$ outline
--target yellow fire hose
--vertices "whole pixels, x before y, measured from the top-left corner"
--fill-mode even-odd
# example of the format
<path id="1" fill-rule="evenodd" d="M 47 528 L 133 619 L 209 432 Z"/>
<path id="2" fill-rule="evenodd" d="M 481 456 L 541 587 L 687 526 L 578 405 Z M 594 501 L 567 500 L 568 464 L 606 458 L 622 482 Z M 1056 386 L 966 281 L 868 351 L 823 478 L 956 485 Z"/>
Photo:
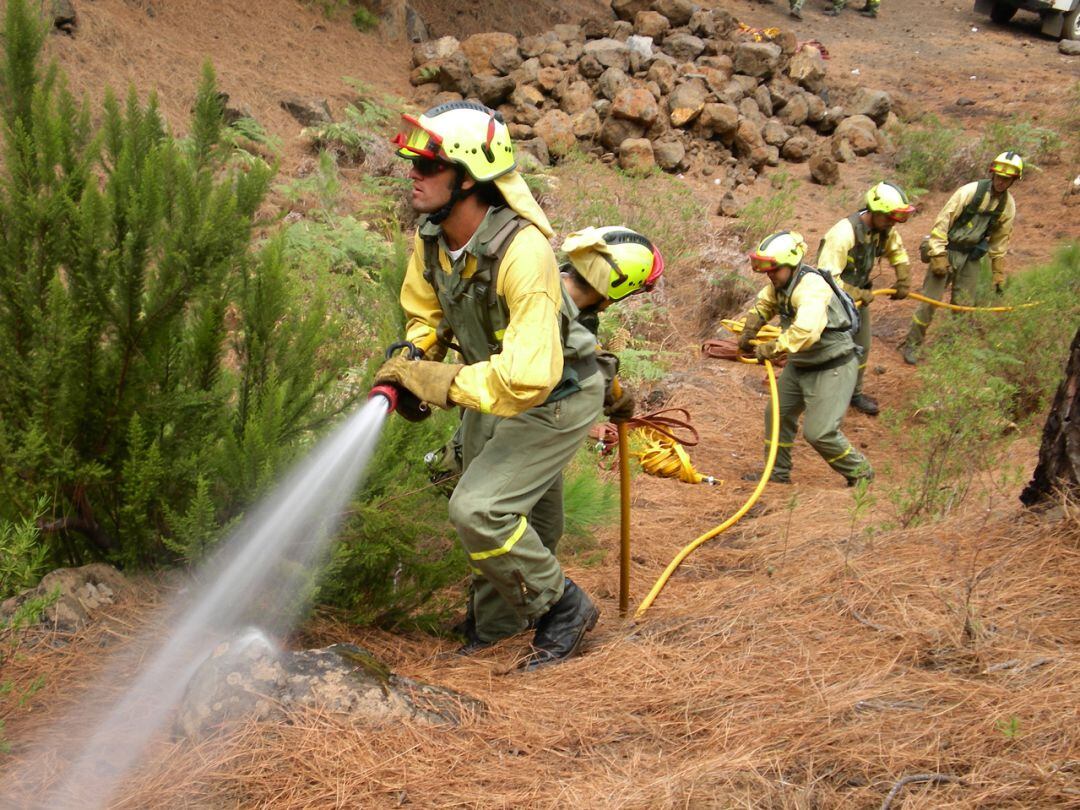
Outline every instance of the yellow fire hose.
<path id="1" fill-rule="evenodd" d="M 936 307 L 958 312 L 1009 312 L 1020 309 L 1038 306 L 1042 302 L 1032 302 L 1010 306 L 979 307 L 975 306 L 957 305 L 944 302 L 924 296 L 918 293 L 909 293 L 907 297 Z M 881 295 L 891 295 L 897 291 L 893 288 L 874 289 L 872 293 L 875 297 Z"/>
<path id="2" fill-rule="evenodd" d="M 617 424 L 620 491 L 620 567 L 619 590 L 619 608 L 620 616 L 626 616 L 629 607 L 630 563 L 631 548 L 630 543 L 630 480 L 628 434 L 627 424 L 621 420 Z M 622 397 L 622 389 L 617 377 L 612 383 L 612 392 L 615 398 Z"/>
<path id="3" fill-rule="evenodd" d="M 768 377 L 772 410 L 769 452 L 764 470 L 755 490 L 739 510 L 724 522 L 699 537 L 682 549 L 670 563 L 637 609 L 634 618 L 641 618 L 653 603 L 679 565 L 697 548 L 737 523 L 759 499 L 771 475 L 777 454 L 780 422 L 777 384 L 772 364 L 767 359 L 764 364 Z M 743 358 L 743 362 L 756 363 L 756 361 Z"/>

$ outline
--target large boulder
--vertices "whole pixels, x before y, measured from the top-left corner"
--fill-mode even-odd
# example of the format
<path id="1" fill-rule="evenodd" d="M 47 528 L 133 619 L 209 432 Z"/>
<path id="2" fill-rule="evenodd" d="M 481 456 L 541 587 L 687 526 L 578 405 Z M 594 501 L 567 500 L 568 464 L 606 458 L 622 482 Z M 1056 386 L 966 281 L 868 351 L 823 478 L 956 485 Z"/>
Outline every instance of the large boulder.
<path id="1" fill-rule="evenodd" d="M 668 98 L 668 107 L 672 125 L 679 127 L 687 126 L 700 114 L 708 98 L 709 92 L 707 87 L 701 79 L 693 78 L 677 86 Z"/>
<path id="2" fill-rule="evenodd" d="M 781 156 L 786 160 L 790 162 L 799 163 L 808 159 L 811 153 L 811 144 L 807 138 L 799 135 L 796 135 L 786 140 L 781 148 Z"/>
<path id="3" fill-rule="evenodd" d="M 785 105 L 779 111 L 778 116 L 783 123 L 792 126 L 799 126 L 803 124 L 807 121 L 809 114 L 809 104 L 806 93 L 796 92 L 790 97 Z"/>
<path id="4" fill-rule="evenodd" d="M 660 47 L 662 51 L 681 63 L 692 62 L 705 50 L 705 42 L 700 38 L 688 33 L 675 33 L 666 35 Z"/>
<path id="5" fill-rule="evenodd" d="M 477 77 L 474 81 L 474 88 L 476 96 L 486 105 L 494 109 L 505 101 L 515 89 L 515 82 L 509 76 L 498 76 L 486 75 Z"/>
<path id="6" fill-rule="evenodd" d="M 706 135 L 713 134 L 723 136 L 732 135 L 736 130 L 739 123 L 739 110 L 734 106 L 727 103 L 705 103 L 697 124 L 705 131 Z"/>
<path id="7" fill-rule="evenodd" d="M 847 141 L 856 155 L 860 156 L 876 152 L 879 147 L 877 126 L 870 118 L 864 115 L 853 115 L 840 122 L 833 136 L 834 139 Z"/>
<path id="8" fill-rule="evenodd" d="M 613 100 L 611 111 L 611 115 L 639 123 L 647 127 L 651 126 L 659 115 L 659 107 L 653 95 L 647 89 L 627 87 L 618 93 Z"/>
<path id="9" fill-rule="evenodd" d="M 861 115 L 868 117 L 878 126 L 884 124 L 891 109 L 891 98 L 887 92 L 861 87 L 855 93 L 848 106 L 850 114 L 857 116 Z"/>
<path id="10" fill-rule="evenodd" d="M 638 13 L 649 9 L 650 5 L 650 0 L 612 0 L 611 5 L 613 11 L 620 20 L 633 21 Z"/>
<path id="11" fill-rule="evenodd" d="M 839 167 L 827 144 L 817 149 L 809 160 L 809 171 L 812 182 L 822 185 L 835 185 L 839 179 Z"/>
<path id="12" fill-rule="evenodd" d="M 420 42 L 414 45 L 412 49 L 412 58 L 413 66 L 417 67 L 436 60 L 445 58 L 460 50 L 461 44 L 454 36 L 444 36 L 437 39 Z"/>
<path id="13" fill-rule="evenodd" d="M 489 75 L 495 75 L 498 71 L 491 61 L 494 56 L 504 51 L 518 47 L 518 39 L 510 33 L 493 32 L 475 34 L 464 39 L 461 43 L 461 49 L 466 56 L 472 74 L 476 76 Z"/>
<path id="14" fill-rule="evenodd" d="M 564 76 L 564 72 L 560 68 L 552 67 L 542 67 L 538 70 L 537 79 L 537 86 L 545 93 L 550 95 L 560 83 Z"/>
<path id="15" fill-rule="evenodd" d="M 626 43 L 612 38 L 595 39 L 586 43 L 583 50 L 583 57 L 593 57 L 603 68 L 616 67 L 624 71 L 629 70 L 630 50 Z"/>
<path id="16" fill-rule="evenodd" d="M 524 60 L 516 46 L 514 47 L 505 49 L 490 56 L 490 62 L 493 68 L 499 73 L 505 75 L 509 75 L 521 66 Z"/>
<path id="17" fill-rule="evenodd" d="M 764 164 L 768 158 L 768 152 L 758 124 L 750 119 L 742 119 L 737 127 L 734 138 L 734 149 L 737 155 L 746 159 L 749 164 L 756 168 Z"/>
<path id="18" fill-rule="evenodd" d="M 590 141 L 598 138 L 601 130 L 601 121 L 597 112 L 591 106 L 572 116 L 572 127 L 575 137 L 580 140 Z"/>
<path id="19" fill-rule="evenodd" d="M 597 89 L 603 97 L 612 100 L 625 88 L 630 85 L 630 78 L 624 71 L 616 67 L 610 67 L 600 77 L 597 82 Z"/>
<path id="20" fill-rule="evenodd" d="M 653 153 L 656 164 L 666 171 L 676 171 L 682 166 L 686 152 L 685 147 L 681 141 L 674 137 L 665 137 L 653 143 Z"/>
<path id="21" fill-rule="evenodd" d="M 560 107 L 571 116 L 590 108 L 595 99 L 590 85 L 586 81 L 578 80 L 570 83 L 562 90 L 560 98 Z"/>
<path id="22" fill-rule="evenodd" d="M 740 42 L 736 47 L 734 58 L 734 69 L 736 73 L 759 78 L 768 78 L 776 71 L 780 63 L 781 49 L 777 45 L 767 42 L 750 42 Z"/>
<path id="23" fill-rule="evenodd" d="M 600 142 L 607 150 L 617 151 L 624 140 L 640 138 L 645 134 L 645 127 L 635 122 L 624 119 L 608 116 L 603 122 L 599 135 Z"/>
<path id="24" fill-rule="evenodd" d="M 473 94 L 473 79 L 468 60 L 463 51 L 457 51 L 448 57 L 429 63 L 422 69 L 432 66 L 437 70 L 434 79 L 444 91 L 455 92 L 467 97 Z"/>
<path id="25" fill-rule="evenodd" d="M 458 724 L 468 715 L 484 711 L 483 703 L 445 688 L 427 684 L 394 673 L 367 651 L 352 644 L 337 644 L 323 649 L 300 651 L 279 651 L 257 630 L 218 645 L 197 670 L 189 682 L 176 719 L 176 732 L 194 741 L 205 739 L 229 721 L 271 720 L 288 723 L 290 713 L 306 707 L 343 716 L 360 723 L 381 723 L 406 720 L 430 724 Z"/>
<path id="26" fill-rule="evenodd" d="M 41 613 L 42 622 L 65 632 L 73 632 L 91 621 L 100 610 L 113 604 L 128 588 L 126 580 L 118 570 L 105 563 L 93 563 L 77 568 L 59 568 L 45 575 L 36 587 L 24 591 L 0 603 L 0 627 L 28 602 L 37 601 L 48 604 Z"/>
<path id="27" fill-rule="evenodd" d="M 652 38 L 655 42 L 659 42 L 672 25 L 667 18 L 655 11 L 648 10 L 637 13 L 634 22 L 635 33 L 641 36 Z"/>
<path id="28" fill-rule="evenodd" d="M 564 23 L 554 25 L 552 30 L 559 40 L 568 45 L 575 43 L 584 42 L 584 36 L 582 26 L 577 24 L 568 24 Z"/>
<path id="29" fill-rule="evenodd" d="M 824 82 L 826 74 L 826 67 L 820 51 L 812 45 L 803 45 L 794 55 L 789 63 L 788 74 L 792 80 L 813 93 L 819 93 L 824 87 Z"/>
<path id="30" fill-rule="evenodd" d="M 515 87 L 510 96 L 510 103 L 518 108 L 529 106 L 539 107 L 544 103 L 545 98 L 543 94 L 538 88 L 531 85 L 522 85 L 520 84 Z"/>
<path id="31" fill-rule="evenodd" d="M 687 25 L 698 7 L 692 0 L 655 0 L 652 4 L 652 9 L 667 18 L 673 27 L 678 27 Z"/>
<path id="32" fill-rule="evenodd" d="M 646 138 L 630 138 L 625 140 L 619 145 L 618 158 L 620 168 L 634 174 L 646 174 L 652 170 L 656 164 L 651 142 Z"/>
<path id="33" fill-rule="evenodd" d="M 784 145 L 789 138 L 789 133 L 786 127 L 774 119 L 767 121 L 762 129 L 762 137 L 767 144 L 779 147 Z"/>
<path id="34" fill-rule="evenodd" d="M 535 134 L 544 140 L 547 145 L 550 154 L 557 157 L 567 154 L 577 144 L 571 117 L 561 110 L 555 109 L 544 113 L 533 126 Z"/>
<path id="35" fill-rule="evenodd" d="M 666 58 L 658 59 L 651 64 L 646 75 L 647 81 L 652 81 L 656 83 L 663 95 L 669 94 L 674 90 L 677 77 L 677 71 L 673 62 Z"/>
<path id="36" fill-rule="evenodd" d="M 653 48 L 653 40 L 649 37 L 635 35 L 628 38 L 626 42 L 630 52 L 630 72 L 636 74 L 645 69 L 655 60 L 657 55 Z"/>
<path id="37" fill-rule="evenodd" d="M 523 160 L 524 156 L 529 156 L 529 160 L 537 165 L 542 167 L 550 164 L 550 155 L 545 141 L 541 138 L 537 137 L 532 138 L 519 141 L 515 141 L 515 153 L 522 168 L 527 171 Z"/>

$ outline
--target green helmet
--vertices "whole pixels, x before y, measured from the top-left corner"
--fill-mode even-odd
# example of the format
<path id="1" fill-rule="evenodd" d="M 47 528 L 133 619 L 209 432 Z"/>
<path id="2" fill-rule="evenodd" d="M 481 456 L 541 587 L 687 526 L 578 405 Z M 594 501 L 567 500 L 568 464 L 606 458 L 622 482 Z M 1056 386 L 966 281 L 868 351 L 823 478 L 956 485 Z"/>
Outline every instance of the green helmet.
<path id="1" fill-rule="evenodd" d="M 871 188 L 866 195 L 866 201 L 867 209 L 872 213 L 879 213 L 884 215 L 894 222 L 905 222 L 915 210 L 904 191 L 897 185 L 887 182 L 880 182 Z"/>
<path id="2" fill-rule="evenodd" d="M 1024 167 L 1024 163 L 1021 157 L 1018 153 L 1011 151 L 1000 153 L 991 164 L 990 170 L 992 173 L 1011 178 L 1022 179 Z"/>
<path id="3" fill-rule="evenodd" d="M 781 266 L 798 267 L 801 263 L 808 249 L 807 245 L 799 233 L 791 231 L 781 231 L 766 237 L 760 242 L 756 249 L 747 254 L 751 264 L 751 269 L 756 272 L 771 272 Z"/>
<path id="4" fill-rule="evenodd" d="M 456 101 L 436 106 L 418 117 L 406 114 L 402 116 L 408 127 L 391 141 L 398 147 L 396 155 L 411 160 L 438 160 L 462 166 L 476 182 L 489 182 L 515 169 L 516 165 L 512 143 L 508 129 L 498 113 L 477 102 Z"/>

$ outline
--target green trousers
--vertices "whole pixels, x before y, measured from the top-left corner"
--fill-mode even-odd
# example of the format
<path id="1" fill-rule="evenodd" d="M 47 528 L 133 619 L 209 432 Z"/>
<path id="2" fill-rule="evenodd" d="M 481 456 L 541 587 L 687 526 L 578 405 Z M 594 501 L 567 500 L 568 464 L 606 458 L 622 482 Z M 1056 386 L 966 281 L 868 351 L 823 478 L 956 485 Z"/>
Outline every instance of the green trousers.
<path id="1" fill-rule="evenodd" d="M 562 533 L 562 472 L 584 442 L 602 407 L 603 379 L 598 372 L 582 382 L 580 391 L 556 402 L 538 406 L 510 419 L 469 410 L 464 413 L 462 424 L 463 473 L 450 500 L 449 514 L 464 547 L 473 575 L 471 596 L 478 637 L 490 642 L 516 634 L 543 615 L 563 594 L 564 575 L 553 551 Z"/>
<path id="2" fill-rule="evenodd" d="M 858 361 L 858 370 L 852 397 L 862 392 L 864 379 L 871 347 L 871 329 L 870 306 L 864 306 L 859 309 L 860 325 L 858 330 L 853 337 L 855 344 L 862 349 L 862 355 Z"/>
<path id="3" fill-rule="evenodd" d="M 880 0 L 866 0 L 865 10 L 871 10 L 876 11 L 880 5 Z M 840 10 L 847 6 L 847 0 L 833 0 L 833 9 Z"/>
<path id="4" fill-rule="evenodd" d="M 823 370 L 801 370 L 789 362 L 778 380 L 780 415 L 779 448 L 771 477 L 781 480 L 790 480 L 792 465 L 792 448 L 798 428 L 799 416 L 805 411 L 803 430 L 805 438 L 835 471 L 849 479 L 865 475 L 870 471 L 869 461 L 846 439 L 840 429 L 842 419 L 848 408 L 858 372 L 858 360 L 853 355 L 849 362 L 835 368 Z M 771 400 L 765 414 L 765 447 L 767 455 L 771 431 L 772 406 Z"/>
<path id="5" fill-rule="evenodd" d="M 967 254 L 956 251 L 949 251 L 950 269 L 946 275 L 937 275 L 928 270 L 921 289 L 922 295 L 944 302 L 945 291 L 951 286 L 951 303 L 970 306 L 975 304 L 978 282 L 982 267 L 982 259 L 969 260 Z M 905 343 L 914 348 L 921 347 L 937 307 L 921 302 L 915 311 Z"/>

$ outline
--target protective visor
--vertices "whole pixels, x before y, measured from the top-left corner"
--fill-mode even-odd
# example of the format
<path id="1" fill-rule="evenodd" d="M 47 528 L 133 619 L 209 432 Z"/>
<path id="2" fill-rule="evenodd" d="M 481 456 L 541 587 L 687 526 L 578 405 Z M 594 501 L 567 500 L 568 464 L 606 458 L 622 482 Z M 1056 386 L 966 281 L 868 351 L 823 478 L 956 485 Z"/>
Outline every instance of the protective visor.
<path id="1" fill-rule="evenodd" d="M 904 207 L 896 209 L 886 214 L 887 218 L 893 222 L 902 223 L 906 222 L 915 210 L 915 206 L 909 205 Z"/>
<path id="2" fill-rule="evenodd" d="M 1020 169 L 1016 166 L 1010 163 L 999 161 L 995 161 L 991 167 L 991 172 L 1007 177 L 1011 177 L 1015 178 L 1020 176 Z"/>
<path id="3" fill-rule="evenodd" d="M 752 251 L 747 254 L 751 265 L 751 269 L 755 272 L 765 273 L 774 271 L 778 269 L 780 265 L 775 258 L 757 253 Z"/>
<path id="4" fill-rule="evenodd" d="M 404 114 L 402 117 L 407 126 L 405 130 L 398 133 L 390 142 L 397 147 L 396 154 L 400 157 L 407 159 L 416 159 L 420 158 L 433 159 L 437 158 L 441 149 L 442 138 L 424 127 L 415 116 Z"/>

